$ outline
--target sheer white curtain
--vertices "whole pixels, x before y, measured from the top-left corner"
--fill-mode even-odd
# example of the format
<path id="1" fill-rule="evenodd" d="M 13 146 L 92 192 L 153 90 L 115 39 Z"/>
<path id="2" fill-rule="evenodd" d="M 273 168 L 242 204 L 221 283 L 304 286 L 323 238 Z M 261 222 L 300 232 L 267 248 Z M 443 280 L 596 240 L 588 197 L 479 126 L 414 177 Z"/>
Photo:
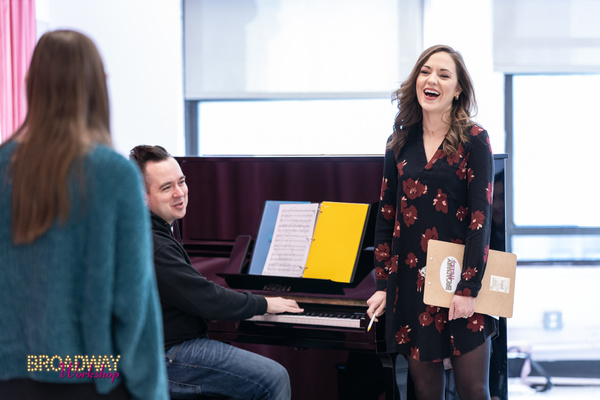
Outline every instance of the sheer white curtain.
<path id="1" fill-rule="evenodd" d="M 185 64 L 185 95 L 187 99 L 228 99 L 294 97 L 330 97 L 334 94 L 342 97 L 378 93 L 387 96 L 405 78 L 422 50 L 422 0 L 227 0 L 184 0 Z"/>
<path id="2" fill-rule="evenodd" d="M 594 0 L 494 0 L 493 8 L 494 30 L 494 66 L 496 70 L 508 73 L 556 73 L 599 72 L 600 68 L 600 1 Z"/>

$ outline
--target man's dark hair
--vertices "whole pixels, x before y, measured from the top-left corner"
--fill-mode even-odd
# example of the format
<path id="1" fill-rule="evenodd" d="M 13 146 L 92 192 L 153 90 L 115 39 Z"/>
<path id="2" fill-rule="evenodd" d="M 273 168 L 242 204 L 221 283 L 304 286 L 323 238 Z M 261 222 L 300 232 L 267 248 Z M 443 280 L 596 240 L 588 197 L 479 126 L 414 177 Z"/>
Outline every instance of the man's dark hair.
<path id="1" fill-rule="evenodd" d="M 147 145 L 138 145 L 131 150 L 129 154 L 129 159 L 135 161 L 139 167 L 141 171 L 144 176 L 144 181 L 148 190 L 148 183 L 146 177 L 146 164 L 149 162 L 158 162 L 166 160 L 172 157 L 163 147 L 157 145 L 153 146 Z"/>

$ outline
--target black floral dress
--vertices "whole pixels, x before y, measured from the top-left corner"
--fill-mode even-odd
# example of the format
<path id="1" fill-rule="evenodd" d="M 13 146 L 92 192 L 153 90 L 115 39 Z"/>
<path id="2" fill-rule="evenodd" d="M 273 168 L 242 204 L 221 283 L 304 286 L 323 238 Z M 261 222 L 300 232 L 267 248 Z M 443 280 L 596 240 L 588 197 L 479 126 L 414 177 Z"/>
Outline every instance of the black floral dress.
<path id="1" fill-rule="evenodd" d="M 497 321 L 492 317 L 476 313 L 471 318 L 448 321 L 448 309 L 423 304 L 424 272 L 428 240 L 433 239 L 465 244 L 465 252 L 461 279 L 455 293 L 462 295 L 476 297 L 479 292 L 489 250 L 493 180 L 493 156 L 487 132 L 476 124 L 466 132 L 468 139 L 452 157 L 446 156 L 441 146 L 427 163 L 423 142 L 422 128 L 414 128 L 397 159 L 391 149 L 386 152 L 381 193 L 375 238 L 375 270 L 378 290 L 387 290 L 386 315 L 386 340 L 388 352 L 404 354 L 420 361 L 439 361 L 450 356 L 463 354 L 477 347 L 497 331 Z"/>

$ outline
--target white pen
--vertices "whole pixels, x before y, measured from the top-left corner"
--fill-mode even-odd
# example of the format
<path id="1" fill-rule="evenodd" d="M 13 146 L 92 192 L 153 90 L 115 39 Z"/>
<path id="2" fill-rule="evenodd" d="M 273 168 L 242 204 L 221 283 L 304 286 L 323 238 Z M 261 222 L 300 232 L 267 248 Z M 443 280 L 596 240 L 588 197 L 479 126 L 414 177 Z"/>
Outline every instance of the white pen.
<path id="1" fill-rule="evenodd" d="M 376 316 L 376 315 L 374 312 L 373 315 L 367 328 L 367 331 L 371 331 L 370 330 L 375 320 Z"/>

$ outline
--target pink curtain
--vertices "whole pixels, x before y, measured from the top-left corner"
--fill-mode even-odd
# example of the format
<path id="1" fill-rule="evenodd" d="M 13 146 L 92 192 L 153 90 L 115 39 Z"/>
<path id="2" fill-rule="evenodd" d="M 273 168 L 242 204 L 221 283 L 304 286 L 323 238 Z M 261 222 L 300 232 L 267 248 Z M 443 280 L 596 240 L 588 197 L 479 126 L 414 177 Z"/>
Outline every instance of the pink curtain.
<path id="1" fill-rule="evenodd" d="M 35 0 L 0 0 L 0 142 L 4 142 L 20 126 L 26 114 L 25 78 L 31 56 L 37 40 L 36 33 Z"/>

